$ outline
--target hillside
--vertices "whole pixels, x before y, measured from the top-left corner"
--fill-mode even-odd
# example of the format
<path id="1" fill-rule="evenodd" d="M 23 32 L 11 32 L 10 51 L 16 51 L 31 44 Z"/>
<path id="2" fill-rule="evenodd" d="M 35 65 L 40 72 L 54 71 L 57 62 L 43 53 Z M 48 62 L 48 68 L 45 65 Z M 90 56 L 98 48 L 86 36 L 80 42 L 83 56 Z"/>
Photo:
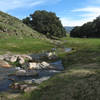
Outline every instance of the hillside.
<path id="1" fill-rule="evenodd" d="M 44 35 L 32 29 L 26 25 L 22 23 L 22 21 L 18 19 L 7 14 L 0 11 L 0 54 L 4 54 L 9 52 L 14 53 L 30 53 L 28 54 L 33 53 L 40 52 L 44 50 L 49 50 L 47 49 L 53 48 L 53 44 L 51 43 L 50 42 Z"/>
<path id="2" fill-rule="evenodd" d="M 21 20 L 18 19 L 7 14 L 0 11 L 0 37 L 5 37 L 14 36 L 21 37 L 25 36 L 30 37 L 30 36 L 35 38 L 44 37 L 44 36 L 40 34 L 34 30 L 33 30 L 24 24 L 23 24 Z"/>
<path id="3" fill-rule="evenodd" d="M 66 26 L 64 27 L 69 34 L 74 27 Z"/>

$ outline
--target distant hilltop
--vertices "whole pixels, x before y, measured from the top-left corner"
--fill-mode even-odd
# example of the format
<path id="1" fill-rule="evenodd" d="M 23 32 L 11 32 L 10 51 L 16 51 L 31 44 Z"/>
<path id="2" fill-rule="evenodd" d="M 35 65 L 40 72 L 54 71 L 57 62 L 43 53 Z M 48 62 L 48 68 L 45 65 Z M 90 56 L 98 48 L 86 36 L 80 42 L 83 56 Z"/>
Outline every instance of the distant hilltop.
<path id="1" fill-rule="evenodd" d="M 64 27 L 69 34 L 71 31 L 74 27 L 75 26 L 64 26 Z"/>

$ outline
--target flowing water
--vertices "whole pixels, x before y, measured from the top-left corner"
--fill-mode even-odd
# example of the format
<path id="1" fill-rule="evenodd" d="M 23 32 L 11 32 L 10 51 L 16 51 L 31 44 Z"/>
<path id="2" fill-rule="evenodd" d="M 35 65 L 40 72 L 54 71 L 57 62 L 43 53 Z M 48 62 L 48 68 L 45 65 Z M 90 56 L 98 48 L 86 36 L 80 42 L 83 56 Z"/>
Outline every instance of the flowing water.
<path id="1" fill-rule="evenodd" d="M 72 51 L 72 48 L 65 48 L 65 52 L 69 52 Z"/>
<path id="2" fill-rule="evenodd" d="M 60 70 L 36 70 L 39 74 L 39 76 L 34 78 L 32 77 L 22 77 L 10 76 L 8 75 L 12 74 L 16 72 L 16 68 L 0 68 L 0 92 L 2 92 L 6 91 L 10 89 L 9 86 L 12 82 L 12 81 L 8 79 L 15 79 L 17 81 L 31 82 L 35 83 L 34 82 L 39 84 L 44 81 L 49 79 L 49 78 L 57 73 L 60 73 L 63 69 L 64 71 L 64 68 L 62 64 L 62 61 L 60 60 L 58 61 L 57 61 L 53 63 L 50 64 L 54 66 L 58 69 Z"/>
<path id="3" fill-rule="evenodd" d="M 64 71 L 64 68 L 62 64 L 62 62 L 63 61 L 59 60 L 50 64 L 53 66 L 56 66 L 54 67 L 60 70 L 35 70 L 38 72 L 39 76 L 34 78 L 32 77 L 23 77 L 9 76 L 9 74 L 13 74 L 18 70 L 15 68 L 0 68 L 0 92 L 2 92 L 6 91 L 10 89 L 9 86 L 12 82 L 12 81 L 8 79 L 15 79 L 17 81 L 31 82 L 35 83 L 34 82 L 39 84 L 44 81 L 49 79 L 49 78 L 57 73 L 60 73 L 63 69 Z M 72 50 L 72 48 L 65 48 L 64 51 L 67 52 L 73 51 Z M 40 56 L 43 56 L 43 54 L 39 55 L 41 54 L 37 55 L 34 56 L 38 57 L 39 60 Z"/>
<path id="4" fill-rule="evenodd" d="M 9 84 L 13 83 L 11 82 L 13 81 L 9 80 L 9 74 L 11 74 L 15 72 L 15 68 L 0 68 L 0 91 L 7 91 L 5 90 L 9 89 Z"/>

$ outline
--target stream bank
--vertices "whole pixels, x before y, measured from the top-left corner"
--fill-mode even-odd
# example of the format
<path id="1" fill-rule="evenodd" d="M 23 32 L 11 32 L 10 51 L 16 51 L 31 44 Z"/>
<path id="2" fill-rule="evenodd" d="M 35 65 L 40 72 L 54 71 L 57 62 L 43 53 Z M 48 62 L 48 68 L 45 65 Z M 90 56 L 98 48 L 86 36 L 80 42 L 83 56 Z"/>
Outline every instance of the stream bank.
<path id="1" fill-rule="evenodd" d="M 14 88 L 15 90 L 15 87 L 11 88 L 13 84 L 19 83 L 18 84 L 18 86 L 20 82 L 22 86 L 23 85 L 25 86 L 26 84 L 28 88 L 30 84 L 33 86 L 32 84 L 34 84 L 34 83 L 38 85 L 42 83 L 43 81 L 47 80 L 54 75 L 58 73 L 61 73 L 64 69 L 62 62 L 60 59 L 59 60 L 53 51 L 53 53 L 49 52 L 51 53 L 46 53 L 46 56 L 43 55 L 45 54 L 37 54 L 35 55 L 31 54 L 33 55 L 24 55 L 24 58 L 22 54 L 21 58 L 22 56 L 25 60 L 25 57 L 26 56 L 26 58 L 30 59 L 28 61 L 27 59 L 24 63 L 27 65 L 26 61 L 27 62 L 30 63 L 34 63 L 34 62 L 38 65 L 40 64 L 41 66 L 41 63 L 45 62 L 46 65 L 43 66 L 39 69 L 34 69 L 34 67 L 33 65 L 33 69 L 27 69 L 27 67 L 28 67 L 30 66 L 25 67 L 19 66 L 8 68 L 4 68 L 0 67 L 0 90 L 1 94 L 3 92 L 12 91 L 12 93 Z M 14 75 L 17 71 L 21 71 L 19 70 L 23 70 L 25 71 L 29 70 L 34 71 L 39 74 L 38 75 L 38 76 L 33 77 L 29 76 L 28 77 L 24 76 L 22 77 Z M 46 61 L 48 57 L 49 62 L 44 61 L 44 58 L 46 58 Z M 65 49 L 65 52 L 70 52 L 71 48 L 69 51 L 69 47 L 67 51 Z M 9 60 L 7 57 L 8 57 L 7 55 L 5 56 L 7 58 L 6 60 L 6 61 Z M 14 56 L 16 57 L 16 55 L 11 56 L 14 58 L 13 60 L 15 59 Z M 2 58 L 3 58 L 2 60 L 6 58 L 1 57 Z M 19 56 L 18 54 L 17 58 Z M 43 60 L 40 59 L 43 58 Z M 23 63 L 22 65 L 24 65 Z M 11 57 L 10 59 L 11 60 Z M 32 60 L 33 59 L 35 60 Z"/>

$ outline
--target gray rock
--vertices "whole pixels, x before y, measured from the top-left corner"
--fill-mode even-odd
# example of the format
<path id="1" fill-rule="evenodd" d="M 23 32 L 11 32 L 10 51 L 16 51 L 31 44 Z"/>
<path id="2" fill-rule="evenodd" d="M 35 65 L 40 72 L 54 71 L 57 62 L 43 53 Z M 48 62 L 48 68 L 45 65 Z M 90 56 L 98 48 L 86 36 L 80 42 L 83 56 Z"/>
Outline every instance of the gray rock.
<path id="1" fill-rule="evenodd" d="M 17 71 L 15 75 L 18 76 L 25 76 L 26 74 L 26 70 L 20 70 L 18 71 Z"/>
<path id="2" fill-rule="evenodd" d="M 39 88 L 35 86 L 31 86 L 26 88 L 25 87 L 24 92 L 29 93 L 33 91 L 38 89 Z"/>
<path id="3" fill-rule="evenodd" d="M 38 76 L 38 73 L 34 70 L 26 70 L 28 71 L 24 70 L 20 70 L 18 71 L 17 71 L 15 75 L 21 77 L 33 77 Z"/>
<path id="4" fill-rule="evenodd" d="M 21 65 L 25 63 L 24 57 L 23 59 L 21 56 L 18 56 L 18 61 L 20 65 L 21 63 Z"/>
<path id="5" fill-rule="evenodd" d="M 34 63 L 29 63 L 28 65 L 29 69 L 38 69 L 37 64 L 38 63 L 32 62 Z"/>
<path id="6" fill-rule="evenodd" d="M 0 55 L 0 60 L 4 60 L 4 56 Z"/>
<path id="7" fill-rule="evenodd" d="M 21 70 L 21 68 L 19 67 L 14 68 L 17 70 Z"/>
<path id="8" fill-rule="evenodd" d="M 17 56 L 4 55 L 4 60 L 8 62 L 12 62 L 13 63 L 17 61 Z"/>
<path id="9" fill-rule="evenodd" d="M 0 67 L 6 68 L 10 68 L 11 66 L 8 62 L 1 60 L 0 61 Z"/>
<path id="10" fill-rule="evenodd" d="M 50 59 L 56 59 L 57 57 L 55 52 L 47 52 L 46 55 L 47 58 Z"/>
<path id="11" fill-rule="evenodd" d="M 25 84 L 21 85 L 19 87 L 20 90 L 23 90 L 29 86 Z"/>
<path id="12" fill-rule="evenodd" d="M 50 66 L 50 64 L 44 61 L 40 64 L 44 67 L 43 68 Z"/>
<path id="13" fill-rule="evenodd" d="M 21 57 L 25 60 L 32 60 L 32 57 L 28 55 L 21 55 Z"/>
<path id="14" fill-rule="evenodd" d="M 40 63 L 33 63 L 35 62 L 31 63 L 33 62 L 29 63 L 28 67 L 29 65 L 29 69 L 36 69 L 40 70 L 47 69 L 54 69 L 56 68 L 52 66 L 48 63 L 44 61 Z"/>
<path id="15" fill-rule="evenodd" d="M 44 81 L 48 80 L 50 77 L 51 76 L 44 76 L 46 77 L 42 77 L 38 79 L 34 79 L 33 78 L 32 83 L 40 84 Z"/>
<path id="16" fill-rule="evenodd" d="M 10 62 L 11 57 L 9 56 L 5 57 L 4 56 L 4 60 L 8 62 Z"/>
<path id="17" fill-rule="evenodd" d="M 50 69 L 48 70 L 53 69 L 57 69 L 55 67 L 48 63 L 44 61 L 41 63 L 41 67 L 44 69 Z"/>
<path id="18" fill-rule="evenodd" d="M 29 84 L 30 84 L 34 83 L 32 79 L 30 80 L 24 80 L 24 83 Z"/>
<path id="19" fill-rule="evenodd" d="M 13 89 L 19 89 L 20 85 L 19 83 L 14 83 L 9 86 Z"/>
<path id="20" fill-rule="evenodd" d="M 14 63 L 15 62 L 17 61 L 17 56 L 13 56 L 10 58 L 10 62 Z"/>

